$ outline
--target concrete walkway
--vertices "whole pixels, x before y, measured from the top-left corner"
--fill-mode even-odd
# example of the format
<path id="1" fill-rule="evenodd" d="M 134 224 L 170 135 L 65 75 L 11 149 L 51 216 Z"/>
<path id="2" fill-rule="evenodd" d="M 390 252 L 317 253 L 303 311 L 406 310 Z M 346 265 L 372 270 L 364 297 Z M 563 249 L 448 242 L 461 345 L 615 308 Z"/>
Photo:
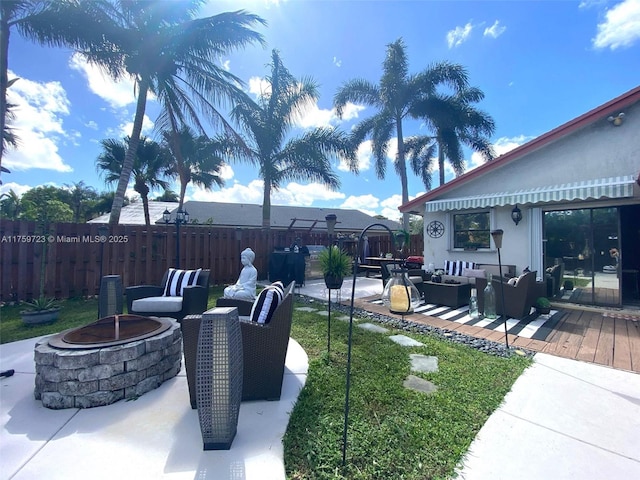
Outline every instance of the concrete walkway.
<path id="1" fill-rule="evenodd" d="M 136 479 L 285 480 L 282 439 L 294 404 L 306 380 L 308 361 L 306 354 L 296 341 L 290 340 L 286 361 L 285 375 L 281 400 L 277 402 L 242 402 L 237 433 L 230 451 L 203 451 L 197 411 L 190 408 L 185 370 L 135 401 L 120 401 L 111 405 L 87 409 L 50 410 L 34 399 L 34 372 L 33 349 L 37 338 L 0 345 L 0 370 L 15 369 L 14 376 L 0 379 L 0 479 Z"/>
<path id="2" fill-rule="evenodd" d="M 479 432 L 464 460 L 460 475 L 463 480 L 565 480 L 640 479 L 640 375 L 593 364 L 537 353 L 535 363 L 517 380 L 500 408 L 494 412 Z"/>

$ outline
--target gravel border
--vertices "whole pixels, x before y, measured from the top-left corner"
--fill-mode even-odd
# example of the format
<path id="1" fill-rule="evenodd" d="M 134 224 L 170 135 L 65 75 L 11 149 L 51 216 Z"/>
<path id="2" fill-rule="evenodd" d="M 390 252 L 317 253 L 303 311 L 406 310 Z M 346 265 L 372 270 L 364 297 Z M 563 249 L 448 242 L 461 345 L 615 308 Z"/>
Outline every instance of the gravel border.
<path id="1" fill-rule="evenodd" d="M 516 355 L 532 358 L 537 352 L 518 347 L 511 347 L 507 348 L 504 344 L 485 339 L 469 336 L 453 330 L 444 329 L 407 320 L 403 320 L 372 312 L 354 306 L 354 316 L 373 321 L 383 324 L 398 330 L 414 333 L 433 336 L 441 340 L 465 345 L 469 347 L 488 354 L 507 358 Z M 327 308 L 327 302 L 301 294 L 297 294 L 295 299 L 302 303 L 318 305 Z M 337 311 L 346 315 L 350 315 L 350 307 L 340 304 L 332 303 L 332 311 Z"/>

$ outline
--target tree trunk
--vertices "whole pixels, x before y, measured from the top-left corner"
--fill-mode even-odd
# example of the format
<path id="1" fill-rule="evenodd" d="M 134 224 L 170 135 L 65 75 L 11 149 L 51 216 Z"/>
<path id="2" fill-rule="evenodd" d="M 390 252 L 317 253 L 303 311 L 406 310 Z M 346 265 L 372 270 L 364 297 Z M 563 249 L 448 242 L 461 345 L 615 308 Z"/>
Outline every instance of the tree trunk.
<path id="1" fill-rule="evenodd" d="M 407 172 L 405 158 L 402 124 L 402 118 L 398 115 L 396 119 L 397 134 L 398 164 L 398 170 L 401 182 L 402 205 L 408 202 L 408 185 Z M 402 213 L 402 229 L 409 232 L 409 213 Z"/>
<path id="2" fill-rule="evenodd" d="M 270 194 L 271 188 L 270 183 L 266 178 L 264 182 L 263 208 L 262 209 L 262 229 L 270 229 L 270 217 L 271 205 Z"/>
<path id="3" fill-rule="evenodd" d="M 445 175 L 444 170 L 445 158 L 444 153 L 441 142 L 438 142 L 438 156 L 439 174 L 440 186 L 442 186 L 445 182 Z"/>
<path id="4" fill-rule="evenodd" d="M 119 180 L 114 199 L 109 220 L 109 226 L 118 225 L 121 211 L 124 204 L 124 199 L 131 173 L 140 138 L 144 116 L 149 83 L 147 79 L 143 79 L 138 83 L 139 92 L 133 128 Z"/>
<path id="5" fill-rule="evenodd" d="M 148 195 L 144 194 L 141 194 L 143 206 L 145 220 L 145 224 L 146 226 L 150 226 L 150 219 L 149 208 Z"/>
<path id="6" fill-rule="evenodd" d="M 2 136 L 0 144 L 0 167 L 2 163 L 4 148 L 4 134 L 6 125 L 7 105 L 8 73 L 8 63 L 9 29 L 8 20 L 3 16 L 0 26 L 0 133 Z"/>

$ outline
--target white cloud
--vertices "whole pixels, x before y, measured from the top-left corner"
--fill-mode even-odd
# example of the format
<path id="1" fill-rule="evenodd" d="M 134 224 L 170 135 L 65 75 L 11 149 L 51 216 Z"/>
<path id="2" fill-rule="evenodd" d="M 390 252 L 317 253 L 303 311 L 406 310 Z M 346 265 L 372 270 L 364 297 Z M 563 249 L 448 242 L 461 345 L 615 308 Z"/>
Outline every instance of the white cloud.
<path id="1" fill-rule="evenodd" d="M 496 20 L 492 26 L 490 27 L 485 28 L 484 32 L 484 36 L 488 36 L 493 38 L 497 38 L 505 32 L 506 28 L 505 26 L 500 26 L 499 24 L 499 20 Z"/>
<path id="2" fill-rule="evenodd" d="M 333 64 L 337 67 L 341 67 L 342 61 L 343 60 L 336 59 L 338 58 L 334 56 L 333 59 Z"/>
<path id="3" fill-rule="evenodd" d="M 234 178 L 234 173 L 233 169 L 230 165 L 225 163 L 221 166 L 220 171 L 220 176 L 223 180 L 228 181 Z"/>
<path id="4" fill-rule="evenodd" d="M 109 129 L 106 133 L 108 137 L 114 137 L 120 139 L 131 135 L 133 130 L 133 120 L 126 122 L 119 125 L 114 129 Z M 141 134 L 149 137 L 152 132 L 154 127 L 154 122 L 145 114 L 143 118 L 142 132 Z"/>
<path id="5" fill-rule="evenodd" d="M 85 127 L 89 128 L 93 130 L 98 130 L 98 125 L 95 121 L 91 120 L 85 124 Z"/>
<path id="6" fill-rule="evenodd" d="M 449 48 L 457 47 L 467 40 L 471 33 L 474 26 L 470 22 L 463 26 L 458 26 L 453 30 L 449 31 L 446 36 Z"/>
<path id="7" fill-rule="evenodd" d="M 267 94 L 271 93 L 271 87 L 268 81 L 261 77 L 251 77 L 248 82 L 249 92 L 257 97 Z"/>
<path id="8" fill-rule="evenodd" d="M 339 200 L 345 198 L 345 194 L 327 189 L 324 185 L 318 183 L 302 184 L 291 182 L 286 187 L 282 188 L 276 192 L 272 192 L 272 203 L 282 205 L 307 206 L 311 206 L 316 200 L 323 201 Z"/>
<path id="9" fill-rule="evenodd" d="M 90 64 L 78 54 L 71 55 L 69 63 L 70 68 L 79 72 L 85 77 L 88 82 L 89 89 L 95 94 L 110 104 L 112 108 L 121 108 L 135 103 L 134 86 L 134 81 L 130 78 L 124 78 L 117 82 L 113 80 L 99 67 Z"/>
<path id="10" fill-rule="evenodd" d="M 592 41 L 595 48 L 608 48 L 614 50 L 620 47 L 630 47 L 640 39 L 640 0 L 625 0 L 606 11 L 605 20 L 597 26 L 597 36 Z"/>
<path id="11" fill-rule="evenodd" d="M 360 144 L 357 151 L 357 160 L 359 172 L 367 171 L 371 168 L 372 150 L 371 141 L 367 140 Z M 337 168 L 341 171 L 348 172 L 350 171 L 347 161 L 341 159 Z"/>
<path id="12" fill-rule="evenodd" d="M 19 196 L 17 197 L 22 197 L 22 195 L 33 187 L 28 185 L 24 185 L 18 184 L 14 182 L 5 183 L 0 186 L 0 195 L 8 194 L 11 189 Z"/>
<path id="13" fill-rule="evenodd" d="M 8 91 L 8 101 L 15 105 L 16 118 L 10 122 L 20 140 L 17 150 L 10 149 L 6 153 L 2 163 L 11 170 L 27 170 L 33 168 L 39 168 L 66 172 L 74 170 L 58 155 L 58 145 L 68 139 L 73 141 L 73 135 L 69 135 L 63 128 L 63 117 L 69 115 L 70 104 L 67 98 L 66 93 L 59 82 L 38 83 L 21 77 Z M 9 78 L 15 77 L 12 71 L 8 71 Z"/>
<path id="14" fill-rule="evenodd" d="M 221 65 L 224 70 L 226 71 L 230 71 L 230 61 L 228 58 L 227 60 L 221 61 Z"/>
<path id="15" fill-rule="evenodd" d="M 342 120 L 348 121 L 359 117 L 359 112 L 364 110 L 366 107 L 362 105 L 357 105 L 350 102 L 346 102 L 348 103 L 343 107 L 343 111 Z"/>
<path id="16" fill-rule="evenodd" d="M 356 209 L 370 214 L 376 210 L 372 210 L 379 207 L 380 203 L 378 198 L 371 194 L 365 194 L 367 195 L 353 196 L 353 195 L 346 198 L 339 208 L 350 209 Z M 375 216 L 376 213 L 371 214 Z"/>

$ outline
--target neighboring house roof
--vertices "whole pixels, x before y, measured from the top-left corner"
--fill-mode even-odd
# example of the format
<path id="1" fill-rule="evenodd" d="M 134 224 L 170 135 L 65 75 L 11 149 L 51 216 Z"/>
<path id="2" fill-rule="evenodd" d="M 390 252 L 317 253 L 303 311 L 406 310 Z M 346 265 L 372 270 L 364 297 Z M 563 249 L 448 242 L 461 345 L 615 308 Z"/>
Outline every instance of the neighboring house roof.
<path id="1" fill-rule="evenodd" d="M 271 229 L 316 230 L 325 230 L 325 216 L 333 212 L 337 217 L 336 232 L 359 232 L 371 224 L 378 223 L 385 225 L 392 230 L 400 229 L 400 223 L 390 220 L 380 220 L 358 210 L 346 209 L 284 206 L 272 205 L 271 210 Z M 234 227 L 257 228 L 262 226 L 262 205 L 212 202 L 188 201 L 183 207 L 189 214 L 190 223 L 210 225 L 216 227 Z M 142 203 L 136 203 L 125 206 L 122 210 L 120 224 L 145 224 Z M 154 214 L 150 214 L 152 223 L 163 224 L 162 214 L 166 208 L 171 212 L 174 219 L 178 203 L 162 202 L 149 202 L 150 211 L 153 207 Z M 92 223 L 107 223 L 109 218 L 108 214 L 91 220 Z M 372 228 L 373 232 L 382 229 Z"/>
<path id="2" fill-rule="evenodd" d="M 493 160 L 486 163 L 400 206 L 399 210 L 404 213 L 423 214 L 423 204 L 437 199 L 444 194 L 517 160 L 532 152 L 550 144 L 579 130 L 588 126 L 597 121 L 619 113 L 629 106 L 640 101 L 640 86 L 639 86 L 600 106 L 508 152 Z"/>
<path id="3" fill-rule="evenodd" d="M 141 201 L 139 202 L 131 203 L 123 207 L 120 215 L 119 224 L 140 225 L 144 225 L 145 223 L 143 205 Z M 158 220 L 162 220 L 162 214 L 167 209 L 170 211 L 177 207 L 178 204 L 174 202 L 167 202 L 149 201 L 149 208 L 150 222 L 154 223 Z M 88 223 L 108 223 L 110 215 L 108 212 L 87 222 Z"/>

